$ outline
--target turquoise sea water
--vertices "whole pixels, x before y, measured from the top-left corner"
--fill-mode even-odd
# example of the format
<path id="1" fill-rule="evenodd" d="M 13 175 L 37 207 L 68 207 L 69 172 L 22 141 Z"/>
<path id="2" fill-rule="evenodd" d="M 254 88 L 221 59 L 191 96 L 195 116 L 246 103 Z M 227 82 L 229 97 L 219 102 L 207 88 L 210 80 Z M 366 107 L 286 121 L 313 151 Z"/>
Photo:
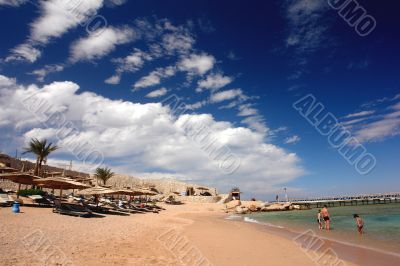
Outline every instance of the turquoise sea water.
<path id="1" fill-rule="evenodd" d="M 310 229 L 314 230 L 319 235 L 331 239 L 373 248 L 388 252 L 391 252 L 400 254 L 400 204 L 384 204 L 380 205 L 358 206 L 335 207 L 329 209 L 331 220 L 331 225 L 332 231 L 318 230 L 317 217 L 318 209 L 300 211 L 272 212 L 257 213 L 245 216 L 248 221 L 252 219 L 268 226 L 276 226 L 288 229 L 292 231 L 299 232 Z M 361 238 L 357 232 L 355 222 L 353 218 L 354 213 L 358 213 L 364 221 L 364 229 L 365 233 Z"/>

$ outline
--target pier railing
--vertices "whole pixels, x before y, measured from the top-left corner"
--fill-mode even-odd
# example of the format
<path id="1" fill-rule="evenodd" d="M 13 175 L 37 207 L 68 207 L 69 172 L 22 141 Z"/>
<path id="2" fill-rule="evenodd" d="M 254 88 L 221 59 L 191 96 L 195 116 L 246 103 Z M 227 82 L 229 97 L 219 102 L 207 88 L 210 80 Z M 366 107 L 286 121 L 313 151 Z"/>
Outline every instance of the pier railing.
<path id="1" fill-rule="evenodd" d="M 331 207 L 338 206 L 361 205 L 376 204 L 395 203 L 400 202 L 400 192 L 392 193 L 368 194 L 364 194 L 349 196 L 337 196 L 327 197 L 305 198 L 294 198 L 289 200 L 294 204 L 305 205 L 313 206 L 311 205 L 316 205 L 316 207 L 321 207 L 324 205 Z"/>

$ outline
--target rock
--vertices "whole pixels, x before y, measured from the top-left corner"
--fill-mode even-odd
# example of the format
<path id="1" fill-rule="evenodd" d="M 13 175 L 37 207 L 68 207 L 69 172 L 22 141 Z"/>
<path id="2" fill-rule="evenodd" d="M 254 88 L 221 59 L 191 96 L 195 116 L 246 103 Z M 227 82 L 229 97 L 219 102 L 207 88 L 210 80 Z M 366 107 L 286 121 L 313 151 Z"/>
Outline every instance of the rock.
<path id="1" fill-rule="evenodd" d="M 226 209 L 234 209 L 236 207 L 241 205 L 241 204 L 240 200 L 233 200 L 235 201 L 231 201 L 229 202 L 225 205 Z"/>
<path id="2" fill-rule="evenodd" d="M 292 205 L 293 207 L 293 209 L 298 210 L 302 209 L 301 208 L 300 205 Z"/>
<path id="3" fill-rule="evenodd" d="M 255 212 L 259 209 L 255 206 L 257 205 L 250 205 L 248 209 L 252 212 Z"/>
<path id="4" fill-rule="evenodd" d="M 239 214 L 243 214 L 244 212 L 244 210 L 239 206 L 238 205 L 235 209 L 236 213 Z"/>

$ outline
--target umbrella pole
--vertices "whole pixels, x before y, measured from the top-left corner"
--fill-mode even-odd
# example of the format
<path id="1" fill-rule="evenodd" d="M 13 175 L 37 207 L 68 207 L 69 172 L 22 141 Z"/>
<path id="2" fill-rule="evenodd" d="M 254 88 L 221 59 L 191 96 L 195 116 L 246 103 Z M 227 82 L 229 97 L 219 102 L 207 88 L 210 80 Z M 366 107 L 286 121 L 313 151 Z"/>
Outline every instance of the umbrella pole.
<path id="1" fill-rule="evenodd" d="M 18 186 L 17 197 L 18 200 L 19 196 L 19 192 L 21 188 L 21 184 L 19 182 Z"/>
<path id="2" fill-rule="evenodd" d="M 62 189 L 60 189 L 60 202 L 61 204 L 62 194 Z"/>

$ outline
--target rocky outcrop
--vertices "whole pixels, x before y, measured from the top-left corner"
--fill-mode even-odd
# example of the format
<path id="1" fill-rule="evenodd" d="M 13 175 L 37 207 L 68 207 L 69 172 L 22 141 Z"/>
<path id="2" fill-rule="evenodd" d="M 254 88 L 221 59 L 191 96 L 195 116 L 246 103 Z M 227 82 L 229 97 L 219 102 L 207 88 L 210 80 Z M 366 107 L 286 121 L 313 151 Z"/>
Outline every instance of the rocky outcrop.
<path id="1" fill-rule="evenodd" d="M 261 201 L 242 201 L 236 200 L 234 201 L 228 202 L 225 206 L 224 211 L 226 212 L 230 212 L 238 214 L 244 214 L 254 212 L 259 212 L 280 211 L 299 210 L 302 208 L 298 205 L 294 205 L 291 203 L 277 203 L 271 204 L 269 205 Z"/>

